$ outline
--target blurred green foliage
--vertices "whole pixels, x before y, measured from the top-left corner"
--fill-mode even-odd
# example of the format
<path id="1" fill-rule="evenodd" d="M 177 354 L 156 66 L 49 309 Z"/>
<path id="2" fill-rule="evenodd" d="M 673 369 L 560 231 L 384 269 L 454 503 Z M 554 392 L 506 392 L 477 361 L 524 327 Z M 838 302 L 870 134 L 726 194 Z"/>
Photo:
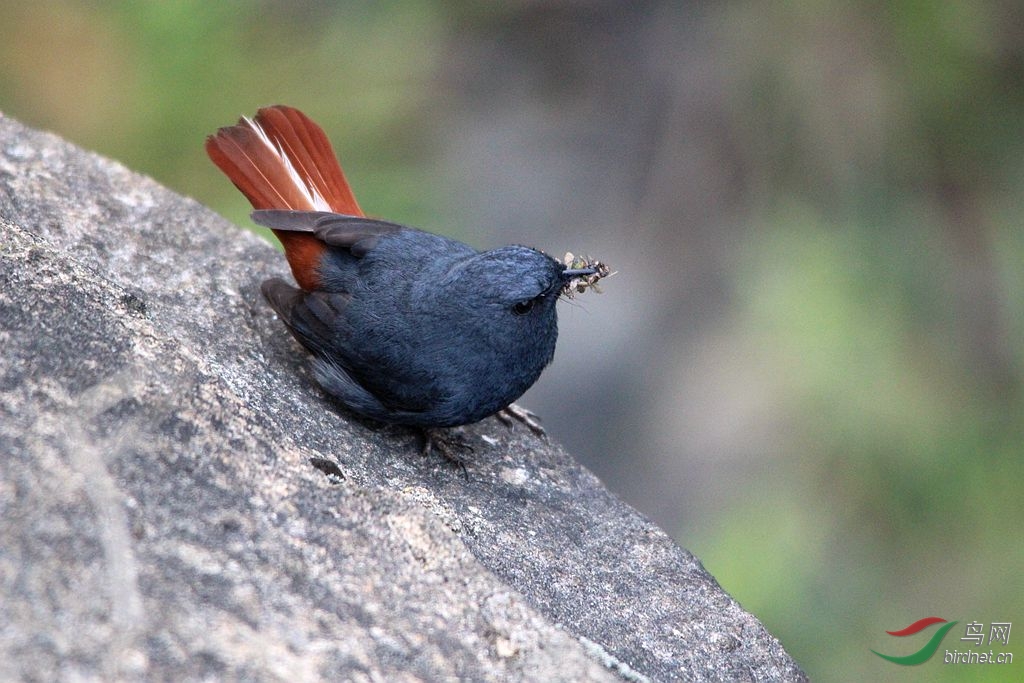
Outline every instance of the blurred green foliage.
<path id="1" fill-rule="evenodd" d="M 7 3 L 0 8 L 0 21 L 8 38 L 0 47 L 0 107 L 30 124 L 55 130 L 72 141 L 105 154 L 217 209 L 241 225 L 249 225 L 247 204 L 234 188 L 212 173 L 201 144 L 206 135 L 267 104 L 285 103 L 298 105 L 346 145 L 338 151 L 349 174 L 359 179 L 358 191 L 364 207 L 386 207 L 391 218 L 412 222 L 434 213 L 443 201 L 429 173 L 423 173 L 425 140 L 409 133 L 408 119 L 430 109 L 438 94 L 430 86 L 445 28 L 437 7 L 429 2 L 374 3 L 264 2 L 108 2 Z"/>
<path id="2" fill-rule="evenodd" d="M 767 623 L 816 679 L 856 680 L 1020 680 L 1020 666 L 946 666 L 937 661 L 908 672 L 865 654 L 864 647 L 908 655 L 926 642 L 902 642 L 885 634 L 933 613 L 953 621 L 1020 621 L 1024 611 L 1024 409 L 1024 235 L 1021 208 L 1024 195 L 1024 42 L 1009 3 L 916 3 L 847 3 L 777 4 L 762 12 L 735 5 L 725 22 L 744 75 L 735 110 L 757 143 L 766 173 L 755 213 L 760 221 L 736 268 L 737 328 L 781 389 L 794 453 L 763 481 L 758 494 L 729 510 L 717 528 L 695 530 L 694 546 L 718 579 Z M 969 650 L 958 626 L 939 649 Z M 1019 653 L 1020 640 L 1003 649 Z"/>
<path id="3" fill-rule="evenodd" d="M 815 679 L 1019 680 L 1020 667 L 944 666 L 934 661 L 907 672 L 869 654 L 868 647 L 903 655 L 915 648 L 883 634 L 924 616 L 1024 623 L 1024 267 L 1024 133 L 1024 39 L 1013 3 L 723 3 L 705 16 L 728 74 L 728 116 L 751 169 L 747 181 L 753 227 L 735 252 L 733 329 L 777 390 L 790 456 L 774 465 L 757 487 L 716 508 L 712 527 L 683 529 L 682 536 L 728 591 L 759 616 Z M 7 113 L 113 157 L 245 225 L 249 206 L 204 158 L 204 136 L 267 103 L 299 105 L 331 133 L 364 209 L 410 224 L 435 225 L 450 199 L 419 117 L 445 118 L 454 81 L 437 77 L 460 32 L 502 20 L 503 9 L 482 4 L 430 2 L 106 2 L 5 3 L 0 9 L 0 106 Z M 1014 629 L 1008 649 L 1024 657 L 1022 636 Z M 954 629 L 944 646 L 964 650 Z"/>

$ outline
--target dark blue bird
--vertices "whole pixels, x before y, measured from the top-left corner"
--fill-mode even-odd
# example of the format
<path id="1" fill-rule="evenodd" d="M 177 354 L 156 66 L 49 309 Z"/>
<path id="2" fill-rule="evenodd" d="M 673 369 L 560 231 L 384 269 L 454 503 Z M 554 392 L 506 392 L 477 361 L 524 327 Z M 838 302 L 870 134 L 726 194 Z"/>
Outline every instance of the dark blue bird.
<path id="1" fill-rule="evenodd" d="M 298 288 L 276 277 L 263 283 L 263 294 L 297 340 L 312 354 L 314 376 L 322 388 L 353 412 L 380 421 L 424 428 L 452 427 L 472 423 L 506 409 L 534 383 L 553 357 L 557 335 L 556 303 L 562 294 L 590 286 L 609 272 L 603 264 L 575 261 L 568 266 L 534 249 L 514 245 L 480 253 L 461 242 L 397 224 L 366 218 L 358 207 L 324 132 L 297 109 L 278 106 L 261 109 L 253 120 L 245 119 L 207 139 L 206 148 L 211 158 L 252 202 L 254 221 L 272 229 L 284 245 Z M 528 413 L 519 408 L 511 413 L 536 428 Z"/>

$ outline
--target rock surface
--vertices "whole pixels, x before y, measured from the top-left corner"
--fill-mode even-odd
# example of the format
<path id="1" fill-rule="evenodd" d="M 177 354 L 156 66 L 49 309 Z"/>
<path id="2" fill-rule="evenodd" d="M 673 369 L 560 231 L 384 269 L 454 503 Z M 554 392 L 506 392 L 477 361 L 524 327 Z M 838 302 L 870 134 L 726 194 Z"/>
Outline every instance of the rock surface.
<path id="1" fill-rule="evenodd" d="M 695 558 L 613 495 L 559 447 L 489 419 L 469 430 L 476 446 L 468 479 L 441 459 L 420 457 L 418 435 L 408 430 L 364 424 L 330 404 L 310 380 L 301 351 L 258 295 L 260 281 L 287 271 L 279 251 L 193 202 L 115 164 L 0 115 L 0 533 L 0 680 L 243 678 L 261 680 L 801 680 L 804 675 L 774 637 L 725 593 Z"/>

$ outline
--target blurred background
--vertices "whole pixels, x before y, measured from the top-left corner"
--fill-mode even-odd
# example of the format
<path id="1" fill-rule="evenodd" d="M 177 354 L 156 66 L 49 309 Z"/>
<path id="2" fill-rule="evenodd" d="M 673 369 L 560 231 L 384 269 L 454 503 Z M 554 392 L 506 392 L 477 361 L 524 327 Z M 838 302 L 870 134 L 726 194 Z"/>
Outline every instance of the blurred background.
<path id="1" fill-rule="evenodd" d="M 0 110 L 116 159 L 248 227 L 248 204 L 204 156 L 204 136 L 265 104 L 285 103 L 302 108 L 329 132 L 362 206 L 369 214 L 443 233 L 485 249 L 511 242 L 599 257 L 619 271 L 599 295 L 588 293 L 561 307 L 562 333 L 555 363 L 522 403 L 541 414 L 550 432 L 610 487 L 693 551 L 733 596 L 759 617 L 816 680 L 1019 680 L 1021 666 L 945 666 L 937 659 L 913 670 L 890 665 L 868 651 L 908 654 L 921 646 L 884 635 L 923 617 L 1018 624 L 1006 649 L 1024 658 L 1024 230 L 1024 5 L 1018 2 L 532 2 L 406 2 L 9 2 L 0 6 Z M 943 646 L 968 650 L 958 626 Z"/>

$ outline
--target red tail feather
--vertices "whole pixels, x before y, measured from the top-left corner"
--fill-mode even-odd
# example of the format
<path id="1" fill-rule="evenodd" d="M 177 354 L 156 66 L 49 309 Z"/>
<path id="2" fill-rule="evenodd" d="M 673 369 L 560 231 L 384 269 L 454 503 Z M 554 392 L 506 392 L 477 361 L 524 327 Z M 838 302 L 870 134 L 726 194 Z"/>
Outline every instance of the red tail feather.
<path id="1" fill-rule="evenodd" d="M 243 117 L 237 125 L 222 128 L 206 140 L 206 151 L 211 159 L 249 200 L 254 209 L 322 210 L 352 215 L 363 215 L 349 187 L 329 141 L 321 128 L 298 110 L 287 106 L 278 105 L 259 110 L 253 121 Z M 317 288 L 319 281 L 316 269 L 326 246 L 311 234 L 276 230 L 275 234 L 283 245 L 294 276 L 302 289 L 311 290 Z"/>

